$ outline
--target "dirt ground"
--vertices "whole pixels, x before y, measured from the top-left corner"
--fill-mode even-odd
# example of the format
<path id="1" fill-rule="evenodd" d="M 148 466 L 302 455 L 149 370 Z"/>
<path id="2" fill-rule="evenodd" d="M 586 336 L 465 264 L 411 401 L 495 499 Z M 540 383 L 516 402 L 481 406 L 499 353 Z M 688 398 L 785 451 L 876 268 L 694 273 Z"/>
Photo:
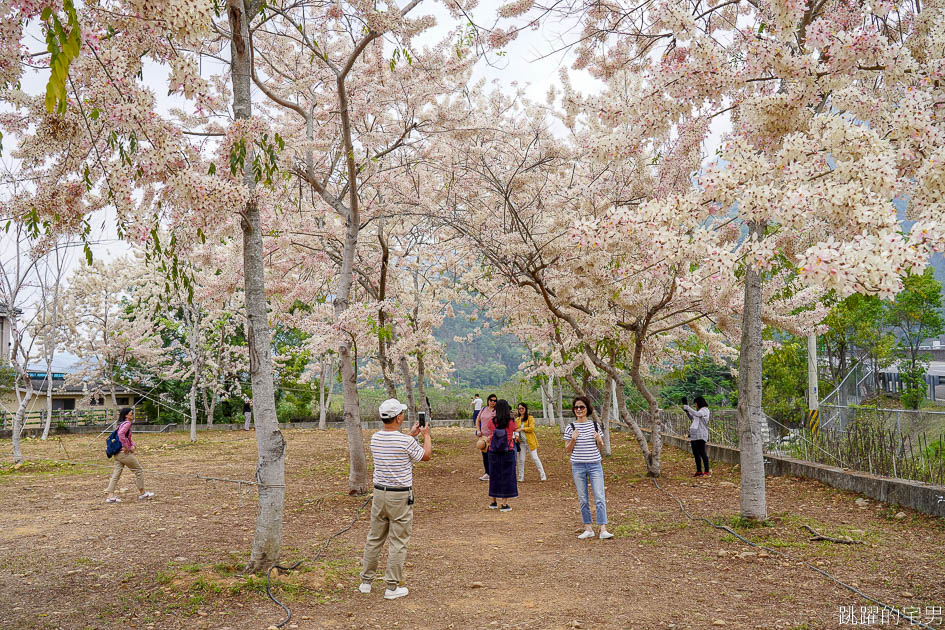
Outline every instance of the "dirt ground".
<path id="1" fill-rule="evenodd" d="M 661 485 L 681 499 L 693 514 L 732 526 L 747 537 L 784 553 L 785 557 L 752 549 L 731 535 L 685 518 L 676 502 L 646 478 L 638 449 L 624 433 L 614 436 L 615 455 L 605 461 L 608 514 L 616 539 L 577 540 L 581 521 L 568 465 L 557 429 L 539 429 L 540 452 L 550 480 L 541 484 L 530 460 L 511 513 L 488 510 L 487 490 L 470 429 L 434 429 L 434 458 L 415 469 L 416 517 L 405 571 L 409 597 L 385 602 L 380 581 L 370 596 L 357 593 L 359 562 L 368 524 L 363 519 L 333 541 L 317 563 L 310 560 L 330 535 L 349 524 L 366 498 L 347 496 L 346 436 L 340 431 L 289 430 L 283 562 L 304 561 L 299 571 L 278 577 L 277 591 L 293 611 L 287 628 L 550 628 L 772 628 L 813 629 L 845 627 L 840 608 L 871 604 L 800 563 L 804 559 L 882 601 L 905 608 L 935 627 L 945 627 L 945 521 L 870 501 L 804 479 L 768 478 L 769 523 L 764 527 L 738 528 L 738 467 L 716 464 L 711 479 L 693 479 L 689 454 L 667 448 Z M 283 619 L 283 611 L 266 598 L 264 579 L 239 574 L 249 552 L 255 517 L 255 491 L 228 483 L 201 481 L 196 474 L 234 479 L 254 479 L 255 434 L 230 431 L 202 433 L 193 445 L 184 434 L 136 435 L 152 501 L 138 503 L 130 471 L 121 478 L 122 503 L 106 505 L 103 492 L 110 472 L 103 439 L 86 435 L 24 442 L 24 454 L 31 462 L 15 470 L 9 464 L 0 467 L 0 629 L 54 628 L 237 629 L 267 628 Z M 829 536 L 848 536 L 864 544 L 811 542 L 805 524 Z M 62 459 L 89 461 L 84 465 L 57 464 Z M 10 453 L 10 441 L 0 441 L 0 452 Z"/>

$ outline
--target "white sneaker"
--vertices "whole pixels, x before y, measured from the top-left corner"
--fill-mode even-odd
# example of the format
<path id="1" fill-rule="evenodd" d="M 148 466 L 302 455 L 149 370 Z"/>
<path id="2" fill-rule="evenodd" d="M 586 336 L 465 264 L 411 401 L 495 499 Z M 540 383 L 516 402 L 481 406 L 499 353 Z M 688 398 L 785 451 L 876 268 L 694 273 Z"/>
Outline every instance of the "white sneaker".
<path id="1" fill-rule="evenodd" d="M 522 478 L 518 478 L 517 481 L 519 483 L 523 483 L 524 481 L 524 479 Z"/>
<path id="2" fill-rule="evenodd" d="M 614 537 L 614 534 L 606 530 L 601 530 L 599 537 L 601 539 L 609 539 Z"/>
<path id="3" fill-rule="evenodd" d="M 361 583 L 359 586 L 359 592 L 363 594 L 370 594 L 372 589 L 372 587 L 371 583 Z"/>
<path id="4" fill-rule="evenodd" d="M 117 503 L 121 501 L 121 499 L 117 497 L 109 497 L 106 499 L 106 503 Z"/>
<path id="5" fill-rule="evenodd" d="M 478 479 L 481 481 L 489 481 L 489 476 L 488 474 L 484 474 Z"/>
<path id="6" fill-rule="evenodd" d="M 149 492 L 145 492 L 138 496 L 138 499 L 141 500 L 149 499 L 155 496 L 153 492 L 147 491 Z"/>
<path id="7" fill-rule="evenodd" d="M 385 599 L 391 600 L 407 596 L 409 592 L 407 588 L 402 585 L 394 590 L 386 589 L 384 596 Z"/>
<path id="8" fill-rule="evenodd" d="M 580 539 L 586 539 L 591 538 L 595 536 L 593 530 L 586 530 L 577 536 Z"/>
<path id="9" fill-rule="evenodd" d="M 546 476 L 542 476 L 540 479 L 541 482 L 547 481 L 547 477 Z"/>

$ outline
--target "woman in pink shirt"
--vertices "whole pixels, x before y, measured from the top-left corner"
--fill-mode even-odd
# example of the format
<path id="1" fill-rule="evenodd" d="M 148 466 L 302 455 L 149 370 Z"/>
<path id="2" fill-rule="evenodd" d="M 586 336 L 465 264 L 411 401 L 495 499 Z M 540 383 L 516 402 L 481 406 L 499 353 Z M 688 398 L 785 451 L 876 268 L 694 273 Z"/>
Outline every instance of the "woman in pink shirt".
<path id="1" fill-rule="evenodd" d="M 105 502 L 109 503 L 116 503 L 121 501 L 114 493 L 117 484 L 125 466 L 134 470 L 136 483 L 139 493 L 138 498 L 142 500 L 152 498 L 155 493 L 146 491 L 144 485 L 143 471 L 135 455 L 136 448 L 131 436 L 134 417 L 133 409 L 126 407 L 120 410 L 118 425 L 118 437 L 122 445 L 121 451 L 114 456 L 115 464 L 111 478 L 105 493 L 109 495 Z"/>
<path id="2" fill-rule="evenodd" d="M 476 435 L 484 437 L 488 440 L 491 436 L 494 429 L 494 420 L 496 413 L 497 396 L 493 394 L 488 396 L 487 401 L 487 405 L 478 415 L 476 419 Z M 487 452 L 482 452 L 483 467 L 485 472 L 480 478 L 481 481 L 489 481 L 489 461 Z"/>

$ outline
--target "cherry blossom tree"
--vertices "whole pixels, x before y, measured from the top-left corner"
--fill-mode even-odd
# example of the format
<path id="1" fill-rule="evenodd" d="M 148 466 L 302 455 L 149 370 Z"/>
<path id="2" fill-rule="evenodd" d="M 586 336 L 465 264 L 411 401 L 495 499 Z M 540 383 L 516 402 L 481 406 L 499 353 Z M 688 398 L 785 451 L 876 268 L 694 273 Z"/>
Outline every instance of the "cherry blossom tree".
<path id="1" fill-rule="evenodd" d="M 942 101 L 936 76 L 941 56 L 942 7 L 933 3 L 867 4 L 821 1 L 787 3 L 776 0 L 758 2 L 626 3 L 563 3 L 534 10 L 579 16 L 584 28 L 575 45 L 578 66 L 605 80 L 625 71 L 637 77 L 637 98 L 618 108 L 602 100 L 600 117 L 638 122 L 648 133 L 668 129 L 692 145 L 704 142 L 714 119 L 727 116 L 733 125 L 715 166 L 700 173 L 704 201 L 725 213 L 731 207 L 750 236 L 742 270 L 744 280 L 739 373 L 739 429 L 742 464 L 742 515 L 760 519 L 766 515 L 760 429 L 762 421 L 760 388 L 764 278 L 774 268 L 793 269 L 805 284 L 837 290 L 842 296 L 855 291 L 889 296 L 900 288 L 899 276 L 924 264 L 930 247 L 942 245 L 939 219 L 942 127 L 932 105 Z M 909 199 L 909 212 L 918 222 L 903 236 L 892 201 L 897 196 Z"/>

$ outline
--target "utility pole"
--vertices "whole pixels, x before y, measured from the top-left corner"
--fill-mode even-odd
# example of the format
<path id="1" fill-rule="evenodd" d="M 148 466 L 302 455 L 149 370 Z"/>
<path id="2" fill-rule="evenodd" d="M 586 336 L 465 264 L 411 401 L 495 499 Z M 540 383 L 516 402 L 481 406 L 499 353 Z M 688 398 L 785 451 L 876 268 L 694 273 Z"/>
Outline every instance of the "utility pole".
<path id="1" fill-rule="evenodd" d="M 819 423 L 819 404 L 817 350 L 817 335 L 808 335 L 808 404 L 807 425 L 811 429 L 812 433 L 816 434 Z"/>
<path id="2" fill-rule="evenodd" d="M 808 335 L 808 409 L 812 411 L 818 410 L 819 406 L 818 377 L 817 352 L 817 335 Z"/>

